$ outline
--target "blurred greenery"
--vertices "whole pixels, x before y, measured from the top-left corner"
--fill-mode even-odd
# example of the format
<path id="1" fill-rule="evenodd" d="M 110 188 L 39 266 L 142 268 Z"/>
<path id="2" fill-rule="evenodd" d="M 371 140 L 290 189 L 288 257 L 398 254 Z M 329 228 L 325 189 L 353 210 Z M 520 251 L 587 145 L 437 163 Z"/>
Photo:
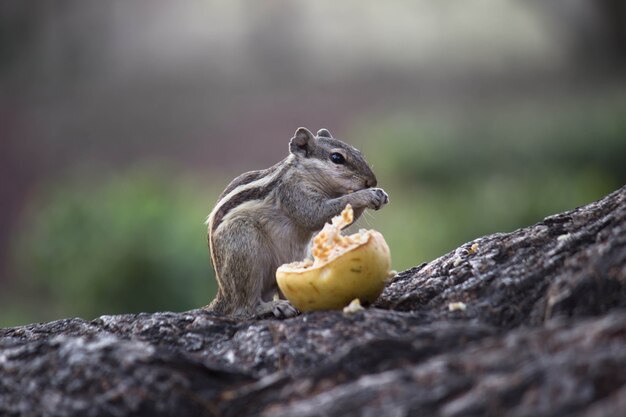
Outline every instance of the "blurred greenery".
<path id="1" fill-rule="evenodd" d="M 4 2 L 0 16 L 0 313 L 0 327 L 70 316 L 90 317 L 123 312 L 190 309 L 208 304 L 215 290 L 203 221 L 228 180 L 246 170 L 265 168 L 284 156 L 289 135 L 301 124 L 315 130 L 325 127 L 363 151 L 392 202 L 380 212 L 366 212 L 357 226 L 379 229 L 390 244 L 394 269 L 401 270 L 434 258 L 480 235 L 528 226 L 548 215 L 593 201 L 626 183 L 626 40 L 621 2 L 540 2 L 500 1 L 438 2 L 280 1 L 272 2 L 114 2 L 82 1 L 52 8 L 43 0 Z"/>
<path id="2" fill-rule="evenodd" d="M 145 166 L 100 180 L 64 179 L 41 189 L 24 221 L 15 252 L 16 269 L 22 273 L 13 290 L 13 297 L 1 301 L 0 326 L 26 320 L 49 320 L 54 317 L 77 315 L 89 318 L 102 314 L 163 310 L 181 310 L 199 307 L 208 304 L 215 290 L 207 251 L 206 230 L 203 224 L 213 193 L 203 193 L 201 185 L 186 177 L 177 177 L 166 170 Z"/>
<path id="3" fill-rule="evenodd" d="M 356 123 L 347 137 L 361 147 L 378 176 L 380 185 L 390 194 L 391 204 L 379 212 L 366 215 L 359 226 L 380 229 L 391 247 L 394 269 L 402 270 L 441 255 L 467 241 L 488 233 L 513 230 L 541 220 L 545 216 L 585 204 L 618 188 L 626 181 L 626 166 L 622 163 L 626 154 L 626 100 L 613 100 L 596 111 L 586 104 L 549 108 L 485 109 L 456 118 L 448 115 L 377 115 Z M 153 164 L 94 179 L 92 169 L 88 177 L 79 174 L 56 179 L 36 191 L 21 224 L 14 250 L 15 270 L 21 274 L 0 300 L 0 326 L 74 315 L 90 318 L 102 314 L 163 310 L 185 310 L 208 304 L 216 289 L 210 266 L 203 221 L 227 179 L 213 177 L 209 186 L 197 176 L 176 174 L 174 170 Z"/>
<path id="4" fill-rule="evenodd" d="M 389 192 L 391 205 L 375 215 L 377 228 L 383 232 L 391 248 L 394 268 L 401 270 L 435 258 L 467 241 L 488 233 L 508 231 L 535 223 L 546 216 L 591 202 L 618 188 L 626 182 L 626 101 L 618 99 L 597 108 L 587 102 L 549 107 L 482 110 L 461 118 L 412 115 L 371 118 L 356 127 L 350 136 L 360 138 L 364 152 L 379 178 L 379 184 Z"/>

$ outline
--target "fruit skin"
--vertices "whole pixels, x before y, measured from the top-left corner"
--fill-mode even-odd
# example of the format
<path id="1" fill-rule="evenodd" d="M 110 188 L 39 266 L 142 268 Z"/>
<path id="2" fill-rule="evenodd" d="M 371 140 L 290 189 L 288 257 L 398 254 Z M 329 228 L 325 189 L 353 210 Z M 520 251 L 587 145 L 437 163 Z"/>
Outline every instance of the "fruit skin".
<path id="1" fill-rule="evenodd" d="M 366 242 L 328 262 L 316 267 L 302 268 L 297 268 L 284 265 L 278 268 L 276 275 L 278 285 L 284 295 L 295 307 L 304 312 L 315 310 L 341 309 L 350 303 L 353 299 L 358 298 L 363 302 L 372 302 L 381 294 L 389 274 L 391 261 L 389 248 L 381 234 L 374 230 L 366 232 L 370 236 Z"/>

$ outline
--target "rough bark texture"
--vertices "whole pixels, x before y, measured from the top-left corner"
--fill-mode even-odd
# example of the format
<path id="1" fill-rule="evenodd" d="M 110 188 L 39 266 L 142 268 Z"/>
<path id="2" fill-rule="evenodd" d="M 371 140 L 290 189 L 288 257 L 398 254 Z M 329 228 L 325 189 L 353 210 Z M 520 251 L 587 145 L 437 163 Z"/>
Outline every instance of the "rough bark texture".
<path id="1" fill-rule="evenodd" d="M 498 415 L 523 416 L 583 416 L 626 415 L 626 186 L 596 203 L 544 219 L 539 224 L 512 232 L 481 237 L 440 258 L 396 275 L 373 307 L 357 313 L 315 312 L 287 320 L 236 321 L 199 310 L 186 312 L 104 316 L 92 321 L 73 319 L 0 330 L 0 416 L 352 416 L 396 416 L 419 415 L 448 416 Z M 450 303 L 465 302 L 466 309 L 450 310 Z"/>

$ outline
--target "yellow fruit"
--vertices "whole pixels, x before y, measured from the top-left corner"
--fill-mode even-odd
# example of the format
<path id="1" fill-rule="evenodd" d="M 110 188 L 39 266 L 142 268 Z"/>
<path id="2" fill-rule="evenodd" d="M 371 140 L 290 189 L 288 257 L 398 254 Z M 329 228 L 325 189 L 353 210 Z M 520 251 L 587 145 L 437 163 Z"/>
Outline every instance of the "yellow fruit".
<path id="1" fill-rule="evenodd" d="M 373 230 L 362 230 L 350 236 L 341 236 L 341 229 L 353 222 L 352 208 L 348 205 L 341 214 L 333 219 L 313 240 L 312 252 L 314 260 L 308 260 L 283 265 L 278 268 L 276 274 L 278 286 L 287 299 L 297 308 L 302 311 L 337 309 L 341 309 L 357 298 L 364 302 L 372 302 L 379 296 L 390 273 L 390 251 L 381 233 Z"/>

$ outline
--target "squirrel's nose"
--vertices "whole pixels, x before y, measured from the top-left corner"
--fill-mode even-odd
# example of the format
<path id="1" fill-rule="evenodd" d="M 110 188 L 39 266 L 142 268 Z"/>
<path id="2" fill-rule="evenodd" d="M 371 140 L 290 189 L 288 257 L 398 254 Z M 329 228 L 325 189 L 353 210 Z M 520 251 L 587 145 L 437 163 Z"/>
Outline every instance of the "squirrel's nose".
<path id="1" fill-rule="evenodd" d="M 366 188 L 371 188 L 376 186 L 377 185 L 377 181 L 375 177 L 373 178 L 366 179 L 366 180 L 365 184 Z"/>

